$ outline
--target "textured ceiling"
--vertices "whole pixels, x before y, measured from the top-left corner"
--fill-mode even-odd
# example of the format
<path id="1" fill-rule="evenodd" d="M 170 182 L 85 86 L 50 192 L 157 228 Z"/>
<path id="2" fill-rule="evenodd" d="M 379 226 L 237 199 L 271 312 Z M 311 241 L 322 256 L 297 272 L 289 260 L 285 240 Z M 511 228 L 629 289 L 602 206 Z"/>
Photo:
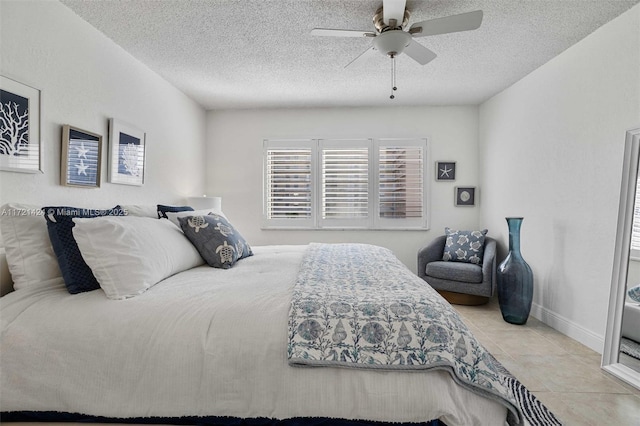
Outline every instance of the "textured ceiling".
<path id="1" fill-rule="evenodd" d="M 640 1 L 610 0 L 439 0 L 407 0 L 407 7 L 411 12 L 410 24 L 424 20 L 482 9 L 485 15 L 479 30 L 419 38 L 419 42 L 439 55 L 424 67 L 402 54 L 397 60 L 397 90 L 395 100 L 390 100 L 391 61 L 377 52 L 346 68 L 347 64 L 370 46 L 372 39 L 320 37 L 308 35 L 313 27 L 373 30 L 372 16 L 383 1 L 361 0 L 61 0 L 64 4 L 131 54 L 207 109 L 286 107 L 423 105 L 479 104 L 523 77 Z"/>

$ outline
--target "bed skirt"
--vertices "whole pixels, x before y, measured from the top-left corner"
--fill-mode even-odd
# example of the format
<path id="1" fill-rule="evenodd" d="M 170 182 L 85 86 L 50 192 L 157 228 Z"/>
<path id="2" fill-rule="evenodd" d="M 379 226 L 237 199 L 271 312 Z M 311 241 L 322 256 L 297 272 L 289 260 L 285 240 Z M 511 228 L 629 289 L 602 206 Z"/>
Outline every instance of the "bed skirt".
<path id="1" fill-rule="evenodd" d="M 0 413 L 0 422 L 70 422 L 95 423 L 157 424 L 192 425 L 231 426 L 447 426 L 437 419 L 426 422 L 414 423 L 394 423 L 373 421 L 324 418 L 296 418 L 281 420 L 265 418 L 253 418 L 245 419 L 230 417 L 188 417 L 168 418 L 154 417 L 132 418 L 111 418 L 78 414 L 78 413 L 44 412 L 23 411 L 19 412 L 12 412 Z"/>

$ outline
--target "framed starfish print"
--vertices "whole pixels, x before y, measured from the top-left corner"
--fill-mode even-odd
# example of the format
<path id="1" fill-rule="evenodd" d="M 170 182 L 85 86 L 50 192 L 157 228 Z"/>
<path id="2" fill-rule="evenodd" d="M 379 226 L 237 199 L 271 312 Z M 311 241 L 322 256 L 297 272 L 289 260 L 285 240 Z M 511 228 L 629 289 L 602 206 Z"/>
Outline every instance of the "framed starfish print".
<path id="1" fill-rule="evenodd" d="M 456 166 L 456 162 L 446 161 L 436 161 L 436 181 L 455 181 Z"/>
<path id="2" fill-rule="evenodd" d="M 101 177 L 101 164 L 102 136 L 98 134 L 79 129 L 65 124 L 62 129 L 61 177 L 61 184 L 65 186 L 92 188 L 100 187 Z"/>
<path id="3" fill-rule="evenodd" d="M 127 124 L 115 119 L 110 119 L 109 128 L 109 181 L 112 183 L 141 186 L 144 182 L 145 156 L 145 133 L 141 130 L 131 125 Z"/>

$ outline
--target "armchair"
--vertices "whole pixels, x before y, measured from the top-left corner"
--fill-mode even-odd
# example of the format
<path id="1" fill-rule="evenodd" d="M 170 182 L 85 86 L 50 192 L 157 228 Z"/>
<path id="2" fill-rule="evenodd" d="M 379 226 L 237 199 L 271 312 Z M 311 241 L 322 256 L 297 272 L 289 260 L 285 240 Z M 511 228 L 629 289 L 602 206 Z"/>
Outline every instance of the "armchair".
<path id="1" fill-rule="evenodd" d="M 478 305 L 487 303 L 494 293 L 496 288 L 496 241 L 489 237 L 485 237 L 484 253 L 482 263 L 478 264 L 443 260 L 443 254 L 446 236 L 438 237 L 419 250 L 417 255 L 418 265 L 417 273 L 419 277 L 423 279 L 451 303 L 465 305 Z"/>

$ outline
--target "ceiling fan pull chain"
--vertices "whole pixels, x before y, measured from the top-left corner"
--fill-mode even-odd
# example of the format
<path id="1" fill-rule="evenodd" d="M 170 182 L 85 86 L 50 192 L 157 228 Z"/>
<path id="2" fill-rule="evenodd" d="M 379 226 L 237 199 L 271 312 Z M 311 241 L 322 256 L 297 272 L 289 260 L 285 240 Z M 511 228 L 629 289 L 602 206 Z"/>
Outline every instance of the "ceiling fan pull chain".
<path id="1" fill-rule="evenodd" d="M 391 74 L 391 81 L 392 91 L 390 97 L 390 99 L 395 99 L 394 91 L 398 90 L 397 89 L 396 84 L 396 67 L 395 56 L 396 55 L 392 54 L 390 56 L 392 61 Z"/>
<path id="2" fill-rule="evenodd" d="M 393 91 L 395 91 L 397 90 L 396 83 L 396 56 L 394 55 L 392 59 L 393 61 L 392 68 L 393 66 Z"/>

